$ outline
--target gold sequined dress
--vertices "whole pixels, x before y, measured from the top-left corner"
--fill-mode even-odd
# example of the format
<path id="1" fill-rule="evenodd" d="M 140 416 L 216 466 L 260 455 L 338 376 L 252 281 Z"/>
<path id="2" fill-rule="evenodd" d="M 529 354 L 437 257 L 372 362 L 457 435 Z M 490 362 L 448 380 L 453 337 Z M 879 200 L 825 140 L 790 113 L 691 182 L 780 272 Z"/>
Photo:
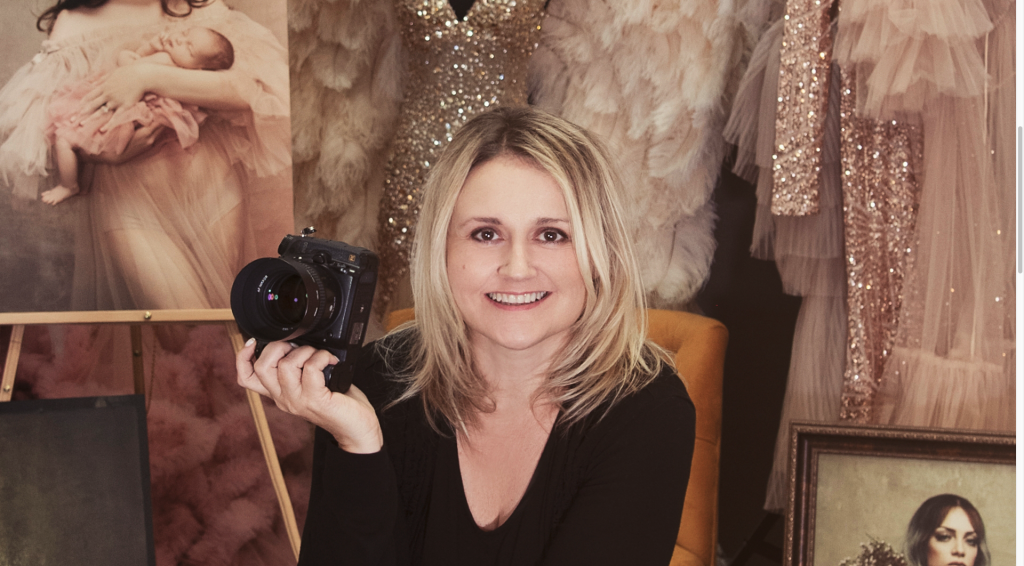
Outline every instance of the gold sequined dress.
<path id="1" fill-rule="evenodd" d="M 457 129 L 475 115 L 497 105 L 525 106 L 527 102 L 527 73 L 529 60 L 538 41 L 545 0 L 476 0 L 464 19 L 458 19 L 447 0 L 395 0 L 398 22 L 409 57 L 404 99 L 387 169 L 378 225 L 378 251 L 381 261 L 377 306 L 379 312 L 412 306 L 408 285 L 409 258 L 421 201 L 420 192 L 431 168 Z"/>

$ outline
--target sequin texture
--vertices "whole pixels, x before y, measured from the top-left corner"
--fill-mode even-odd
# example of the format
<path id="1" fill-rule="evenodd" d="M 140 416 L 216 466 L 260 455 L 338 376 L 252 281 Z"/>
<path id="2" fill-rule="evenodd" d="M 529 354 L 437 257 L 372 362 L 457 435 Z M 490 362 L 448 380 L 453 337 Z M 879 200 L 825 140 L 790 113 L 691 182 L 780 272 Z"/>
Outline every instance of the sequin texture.
<path id="1" fill-rule="evenodd" d="M 818 0 L 791 0 L 786 3 L 786 10 L 780 61 L 775 143 L 773 155 L 773 186 L 771 212 L 776 215 L 797 216 L 816 214 L 819 209 L 818 185 L 821 165 L 821 144 L 823 140 L 825 117 L 827 113 L 832 44 L 830 29 L 829 3 Z"/>
<path id="2" fill-rule="evenodd" d="M 841 96 L 841 146 L 848 317 L 847 350 L 840 415 L 842 419 L 870 423 L 875 395 L 881 384 L 882 374 L 894 346 L 908 260 L 914 245 L 914 234 L 919 188 L 915 173 L 922 160 L 919 128 L 896 120 L 882 122 L 857 116 L 855 81 L 851 73 L 843 72 Z"/>
<path id="3" fill-rule="evenodd" d="M 395 0 L 399 23 L 409 58 L 404 100 L 387 170 L 378 226 L 378 251 L 381 261 L 378 288 L 378 311 L 411 306 L 407 304 L 391 304 L 401 281 L 407 277 L 411 248 L 421 203 L 421 190 L 431 169 L 458 128 L 472 117 L 495 106 L 525 106 L 527 102 L 527 80 L 528 62 L 539 40 L 544 0 L 477 0 L 463 20 L 458 19 L 447 0 Z"/>

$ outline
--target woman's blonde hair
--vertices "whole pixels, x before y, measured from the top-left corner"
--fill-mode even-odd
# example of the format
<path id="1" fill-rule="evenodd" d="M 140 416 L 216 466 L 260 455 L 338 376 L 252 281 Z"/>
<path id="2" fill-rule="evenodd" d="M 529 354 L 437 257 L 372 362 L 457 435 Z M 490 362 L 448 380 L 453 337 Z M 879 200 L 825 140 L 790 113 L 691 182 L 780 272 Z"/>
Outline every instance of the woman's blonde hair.
<path id="1" fill-rule="evenodd" d="M 432 170 L 424 188 L 422 206 L 413 245 L 411 276 L 417 320 L 398 330 L 416 327 L 406 377 L 408 386 L 400 401 L 420 395 L 432 427 L 437 413 L 458 429 L 473 421 L 476 413 L 492 410 L 485 382 L 473 369 L 467 328 L 456 306 L 447 275 L 447 236 L 456 201 L 471 169 L 498 157 L 515 157 L 548 172 L 562 190 L 572 227 L 573 243 L 586 288 L 586 300 L 582 314 L 570 329 L 568 345 L 551 365 L 547 382 L 537 397 L 558 404 L 562 410 L 561 423 L 566 427 L 604 405 L 609 409 L 616 401 L 646 386 L 670 359 L 661 349 L 646 340 L 646 307 L 642 283 L 625 220 L 623 187 L 601 143 L 583 129 L 553 115 L 532 108 L 500 108 L 473 118 L 459 129 Z"/>

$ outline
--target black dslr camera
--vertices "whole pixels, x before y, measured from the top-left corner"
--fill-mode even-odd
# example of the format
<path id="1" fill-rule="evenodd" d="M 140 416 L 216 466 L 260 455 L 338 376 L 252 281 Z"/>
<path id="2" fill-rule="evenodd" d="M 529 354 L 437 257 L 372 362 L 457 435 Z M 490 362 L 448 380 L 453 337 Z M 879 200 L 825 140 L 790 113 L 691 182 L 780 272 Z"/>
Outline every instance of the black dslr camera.
<path id="1" fill-rule="evenodd" d="M 378 257 L 369 250 L 339 242 L 310 237 L 316 231 L 312 227 L 303 229 L 301 236 L 287 235 L 278 248 L 279 258 L 260 258 L 245 266 L 236 277 L 231 290 L 231 310 L 240 329 L 257 340 L 257 357 L 267 343 L 282 340 L 328 350 L 340 360 L 337 366 L 328 366 L 324 371 L 329 389 L 339 392 L 347 391 L 352 381 L 354 365 L 364 338 L 369 318 L 377 276 Z"/>

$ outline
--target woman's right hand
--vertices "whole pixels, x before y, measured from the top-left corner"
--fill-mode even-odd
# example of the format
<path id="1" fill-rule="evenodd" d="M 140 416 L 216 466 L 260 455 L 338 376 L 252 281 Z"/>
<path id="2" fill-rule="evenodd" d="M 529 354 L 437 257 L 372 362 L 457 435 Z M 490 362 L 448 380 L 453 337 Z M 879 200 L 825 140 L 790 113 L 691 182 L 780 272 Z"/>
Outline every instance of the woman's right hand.
<path id="1" fill-rule="evenodd" d="M 154 122 L 153 124 L 136 129 L 122 153 L 114 153 L 106 151 L 98 154 L 90 154 L 79 150 L 80 157 L 85 161 L 87 161 L 117 165 L 128 161 L 150 150 L 155 144 L 166 126 Z"/>
<path id="2" fill-rule="evenodd" d="M 317 350 L 310 346 L 298 346 L 285 342 L 272 342 L 264 348 L 259 358 L 254 360 L 255 341 L 250 339 L 236 357 L 237 378 L 239 385 L 269 398 L 282 410 L 300 417 L 325 430 L 335 438 L 341 448 L 347 452 L 368 454 L 378 452 L 383 445 L 383 436 L 375 411 L 365 395 L 353 384 L 345 394 L 331 391 L 326 385 L 323 368 L 339 361 L 327 350 Z"/>

